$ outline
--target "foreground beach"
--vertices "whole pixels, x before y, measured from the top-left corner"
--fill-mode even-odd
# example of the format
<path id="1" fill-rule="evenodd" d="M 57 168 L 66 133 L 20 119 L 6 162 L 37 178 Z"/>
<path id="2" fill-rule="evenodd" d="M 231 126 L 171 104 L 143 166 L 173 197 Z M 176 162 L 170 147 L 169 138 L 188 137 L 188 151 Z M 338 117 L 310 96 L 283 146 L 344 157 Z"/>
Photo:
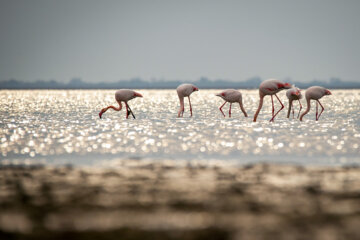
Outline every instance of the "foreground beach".
<path id="1" fill-rule="evenodd" d="M 308 167 L 260 164 L 244 166 L 202 165 L 183 166 L 161 163 L 133 161 L 113 169 L 78 168 L 66 167 L 51 168 L 47 167 L 0 167 L 0 239 L 311 239 L 360 239 L 360 167 Z"/>

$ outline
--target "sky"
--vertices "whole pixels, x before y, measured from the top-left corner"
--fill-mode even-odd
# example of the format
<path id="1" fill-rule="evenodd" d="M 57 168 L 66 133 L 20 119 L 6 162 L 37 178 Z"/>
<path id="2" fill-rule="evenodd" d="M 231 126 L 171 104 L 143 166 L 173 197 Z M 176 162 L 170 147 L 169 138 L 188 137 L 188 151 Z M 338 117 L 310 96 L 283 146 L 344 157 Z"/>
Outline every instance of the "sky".
<path id="1" fill-rule="evenodd" d="M 181 1 L 165 0 L 131 0 L 127 1 L 93 0 L 0 0 L 0 80 L 16 79 L 24 81 L 47 80 L 53 79 L 64 83 L 75 77 L 90 82 L 110 82 L 138 77 L 147 80 L 155 79 L 178 80 L 195 80 L 202 77 L 240 81 L 253 77 L 287 79 L 306 82 L 316 79 L 325 80 L 335 77 L 350 81 L 360 81 L 360 0 L 240 0 L 236 1 L 222 0 L 215 1 L 185 0 Z"/>

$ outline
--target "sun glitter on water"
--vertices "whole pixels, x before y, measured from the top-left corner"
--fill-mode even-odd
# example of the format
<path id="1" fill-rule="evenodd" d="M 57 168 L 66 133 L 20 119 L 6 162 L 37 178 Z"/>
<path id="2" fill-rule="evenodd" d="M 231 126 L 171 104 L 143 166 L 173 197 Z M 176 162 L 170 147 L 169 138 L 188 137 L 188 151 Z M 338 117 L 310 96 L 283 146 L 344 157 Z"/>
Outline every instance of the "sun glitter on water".
<path id="1" fill-rule="evenodd" d="M 232 118 L 224 118 L 218 108 L 224 101 L 214 95 L 221 90 L 201 90 L 192 95 L 193 115 L 190 119 L 186 102 L 184 118 L 177 118 L 178 100 L 175 90 L 138 90 L 144 97 L 140 99 L 134 99 L 129 103 L 137 119 L 125 119 L 125 111 L 116 112 L 109 109 L 100 120 L 97 113 L 105 106 L 116 103 L 114 99 L 114 90 L 30 90 L 14 91 L 2 90 L 0 102 L 0 148 L 0 164 L 37 163 L 61 164 L 65 163 L 90 165 L 97 164 L 106 164 L 106 160 L 119 159 L 139 159 L 185 161 L 203 160 L 208 161 L 232 161 L 239 164 L 257 162 L 289 162 L 301 164 L 320 164 L 324 165 L 345 164 L 359 164 L 360 128 L 359 112 L 360 108 L 360 90 L 333 90 L 333 95 L 322 99 L 325 110 L 319 122 L 315 122 L 314 103 L 310 112 L 301 123 L 298 119 L 286 119 L 286 108 L 279 114 L 274 123 L 269 123 L 271 112 L 270 98 L 265 98 L 264 106 L 256 123 L 251 122 L 258 103 L 258 90 L 242 90 L 244 106 L 249 116 L 245 119 L 238 106 L 233 105 Z M 288 106 L 284 91 L 279 94 L 285 106 Z M 228 105 L 223 108 L 226 114 Z"/>

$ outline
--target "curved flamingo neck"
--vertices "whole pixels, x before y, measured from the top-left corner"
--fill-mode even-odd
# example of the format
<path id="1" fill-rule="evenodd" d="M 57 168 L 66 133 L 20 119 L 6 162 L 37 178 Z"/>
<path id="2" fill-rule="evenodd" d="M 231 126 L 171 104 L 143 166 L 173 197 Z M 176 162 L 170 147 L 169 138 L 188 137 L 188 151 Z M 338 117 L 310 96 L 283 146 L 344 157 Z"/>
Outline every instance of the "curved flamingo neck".
<path id="1" fill-rule="evenodd" d="M 119 107 L 117 108 L 113 106 L 109 106 L 105 108 L 102 109 L 99 114 L 99 117 L 102 118 L 102 115 L 110 108 L 114 109 L 116 111 L 120 111 L 122 109 L 122 105 L 120 101 L 118 101 L 119 105 Z"/>
<path id="2" fill-rule="evenodd" d="M 256 122 L 257 118 L 258 115 L 263 105 L 263 100 L 264 96 L 260 91 L 260 99 L 258 108 L 254 116 L 253 122 Z"/>
<path id="3" fill-rule="evenodd" d="M 122 108 L 121 102 L 120 104 L 119 102 L 119 107 L 117 108 L 113 106 L 108 106 L 107 109 L 111 108 L 116 111 L 120 111 Z"/>
<path id="4" fill-rule="evenodd" d="M 242 100 L 240 101 L 239 102 L 240 108 L 243 113 L 245 117 L 249 117 L 248 116 L 243 106 Z"/>
<path id="5" fill-rule="evenodd" d="M 310 106 L 311 108 L 310 103 L 310 98 L 306 98 L 307 103 L 307 107 L 305 111 L 302 113 L 300 117 L 300 121 L 302 121 L 303 117 L 310 111 Z"/>
<path id="6" fill-rule="evenodd" d="M 180 106 L 183 107 L 184 107 L 184 97 L 183 96 L 179 96 Z"/>
<path id="7" fill-rule="evenodd" d="M 119 107 L 117 108 L 113 106 L 112 105 L 107 107 L 102 110 L 104 112 L 105 112 L 109 109 L 111 108 L 112 109 L 116 111 L 120 111 L 122 109 L 122 105 L 120 101 L 117 103 L 119 103 Z"/>

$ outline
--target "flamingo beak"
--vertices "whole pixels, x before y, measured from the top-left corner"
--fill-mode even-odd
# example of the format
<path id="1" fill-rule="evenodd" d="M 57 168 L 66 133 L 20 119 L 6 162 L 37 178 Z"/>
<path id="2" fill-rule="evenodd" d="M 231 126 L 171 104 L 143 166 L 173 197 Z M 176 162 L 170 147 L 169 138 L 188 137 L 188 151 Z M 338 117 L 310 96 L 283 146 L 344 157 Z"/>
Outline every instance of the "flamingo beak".
<path id="1" fill-rule="evenodd" d="M 102 109 L 99 114 L 99 118 L 101 119 L 102 117 L 103 112 L 104 114 L 104 109 Z"/>
<path id="2" fill-rule="evenodd" d="M 195 91 L 199 91 L 199 89 L 195 87 L 194 90 Z"/>
<path id="3" fill-rule="evenodd" d="M 332 94 L 328 89 L 326 92 L 327 95 L 332 95 Z"/>
<path id="4" fill-rule="evenodd" d="M 221 97 L 221 93 L 217 94 L 215 96 Z"/>
<path id="5" fill-rule="evenodd" d="M 134 95 L 136 97 L 144 97 L 139 93 L 135 92 Z"/>

